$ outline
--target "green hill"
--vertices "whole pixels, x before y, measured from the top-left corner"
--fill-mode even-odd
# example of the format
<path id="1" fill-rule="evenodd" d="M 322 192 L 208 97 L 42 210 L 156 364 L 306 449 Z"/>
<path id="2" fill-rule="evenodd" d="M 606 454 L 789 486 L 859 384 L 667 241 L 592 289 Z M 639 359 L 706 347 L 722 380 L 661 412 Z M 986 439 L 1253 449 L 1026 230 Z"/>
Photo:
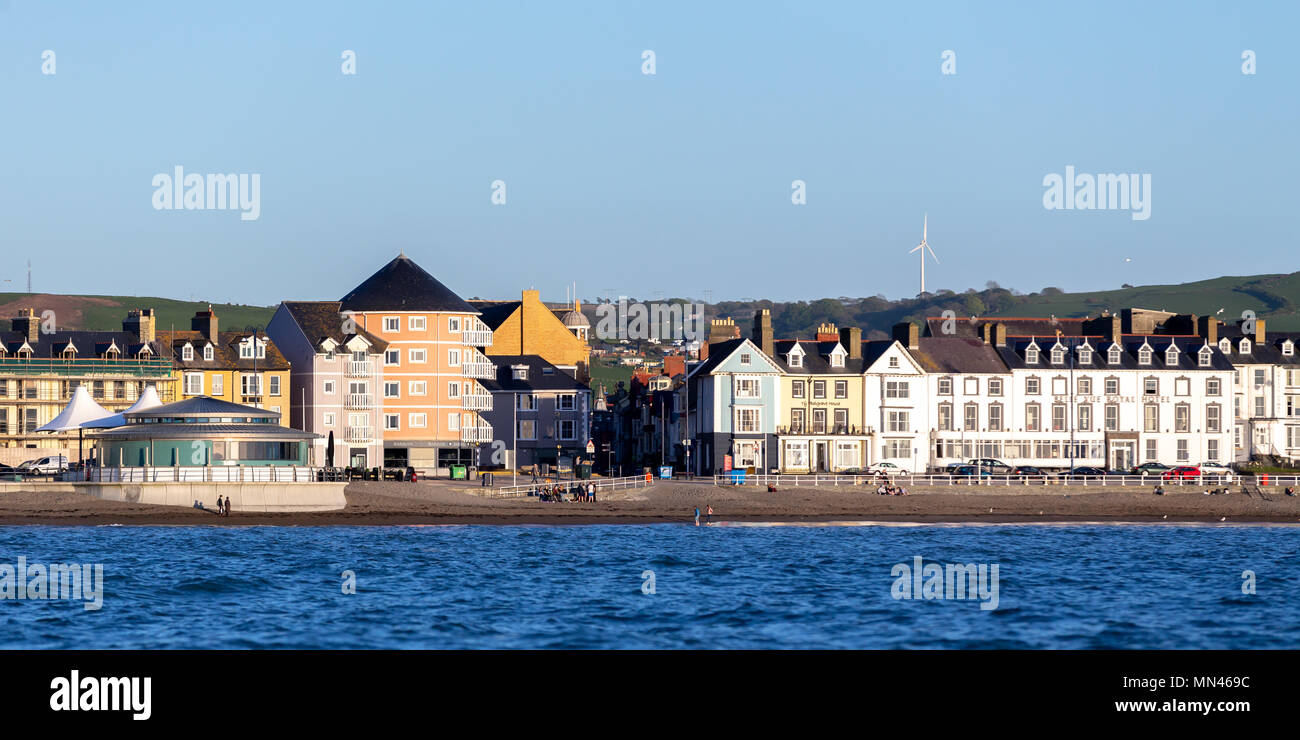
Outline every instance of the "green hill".
<path id="1" fill-rule="evenodd" d="M 153 297 L 57 295 L 47 294 L 0 293 L 0 328 L 9 329 L 8 320 L 14 317 L 20 308 L 33 308 L 39 316 L 46 310 L 53 311 L 57 328 L 69 330 L 119 330 L 130 308 L 153 308 L 157 313 L 157 329 L 189 329 L 191 319 L 198 310 L 206 310 L 210 305 L 217 314 L 221 330 L 242 329 L 249 326 L 264 328 L 273 314 L 275 307 L 267 307 L 177 300 Z"/>

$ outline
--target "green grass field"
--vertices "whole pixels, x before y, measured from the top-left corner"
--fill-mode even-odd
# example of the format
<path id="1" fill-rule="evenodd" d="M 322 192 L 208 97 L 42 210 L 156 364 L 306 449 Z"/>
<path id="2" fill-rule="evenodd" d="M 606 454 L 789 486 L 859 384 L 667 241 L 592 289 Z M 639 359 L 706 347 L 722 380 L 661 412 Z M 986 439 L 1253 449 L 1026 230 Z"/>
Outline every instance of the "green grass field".
<path id="1" fill-rule="evenodd" d="M 221 330 L 243 329 L 247 326 L 266 327 L 276 307 L 267 307 L 179 300 L 154 297 L 112 296 L 62 296 L 80 313 L 80 319 L 73 321 L 59 318 L 59 328 L 74 330 L 119 330 L 128 310 L 132 308 L 154 308 L 157 317 L 156 326 L 160 331 L 169 329 L 188 330 L 195 311 L 206 310 L 210 304 L 217 314 Z M 22 303 L 27 294 L 19 293 L 0 293 L 0 304 Z M 0 316 L 0 322 L 13 317 Z"/>
<path id="2" fill-rule="evenodd" d="M 590 367 L 591 381 L 590 385 L 593 390 L 597 390 L 603 381 L 607 393 L 613 393 L 617 387 L 617 383 L 621 381 L 625 383 L 625 387 L 630 384 L 633 370 L 632 366 L 610 365 L 598 359 L 593 359 Z"/>

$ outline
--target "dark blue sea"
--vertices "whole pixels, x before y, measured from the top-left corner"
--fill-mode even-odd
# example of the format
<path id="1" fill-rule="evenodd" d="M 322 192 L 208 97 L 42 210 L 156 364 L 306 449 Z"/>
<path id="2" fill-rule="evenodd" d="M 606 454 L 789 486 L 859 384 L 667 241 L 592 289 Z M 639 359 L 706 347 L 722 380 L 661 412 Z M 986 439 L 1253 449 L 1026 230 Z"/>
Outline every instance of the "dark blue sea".
<path id="1" fill-rule="evenodd" d="M 1289 526 L 1179 525 L 1036 525 L 686 526 L 665 524 L 638 526 L 208 527 L 0 527 L 0 564 L 98 563 L 103 565 L 102 609 L 87 611 L 82 600 L 0 600 L 0 648 L 652 648 L 1299 648 L 1300 633 L 1300 529 Z M 901 588 L 897 566 L 913 567 L 918 556 L 927 564 L 998 565 L 996 609 L 988 598 L 894 598 Z M 344 593 L 345 570 L 355 574 L 355 593 Z"/>

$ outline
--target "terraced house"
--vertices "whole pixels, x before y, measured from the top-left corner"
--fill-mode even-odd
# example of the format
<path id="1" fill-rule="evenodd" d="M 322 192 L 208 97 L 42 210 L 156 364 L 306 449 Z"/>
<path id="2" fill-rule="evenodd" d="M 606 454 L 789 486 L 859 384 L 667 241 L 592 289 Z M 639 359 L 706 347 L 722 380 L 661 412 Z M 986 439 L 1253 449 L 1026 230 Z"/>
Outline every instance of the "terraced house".
<path id="1" fill-rule="evenodd" d="M 287 415 L 289 410 L 290 364 L 267 334 L 258 330 L 220 331 L 217 313 L 210 309 L 195 313 L 189 330 L 161 330 L 156 333 L 173 365 L 179 399 L 206 396 L 234 403 L 256 407 Z"/>
<path id="2" fill-rule="evenodd" d="M 495 440 L 493 427 L 480 416 L 492 406 L 492 396 L 479 381 L 496 379 L 496 367 L 481 349 L 492 345 L 493 333 L 479 318 L 480 312 L 404 255 L 397 256 L 341 299 L 340 311 L 355 324 L 356 329 L 384 341 L 382 393 L 373 401 L 381 410 L 384 467 L 413 467 L 425 474 L 447 472 L 451 465 L 474 465 L 479 447 Z"/>
<path id="3" fill-rule="evenodd" d="M 0 448 L 76 448 L 76 433 L 35 433 L 36 429 L 59 414 L 79 385 L 87 387 L 93 398 L 110 411 L 121 411 L 134 403 L 147 385 L 154 385 L 164 403 L 175 399 L 175 382 L 172 363 L 163 345 L 156 341 L 153 309 L 132 309 L 127 316 L 122 331 L 43 331 L 41 320 L 33 308 L 24 308 L 12 319 L 10 331 L 0 333 Z M 0 461 L 12 464 L 23 461 L 5 456 Z"/>

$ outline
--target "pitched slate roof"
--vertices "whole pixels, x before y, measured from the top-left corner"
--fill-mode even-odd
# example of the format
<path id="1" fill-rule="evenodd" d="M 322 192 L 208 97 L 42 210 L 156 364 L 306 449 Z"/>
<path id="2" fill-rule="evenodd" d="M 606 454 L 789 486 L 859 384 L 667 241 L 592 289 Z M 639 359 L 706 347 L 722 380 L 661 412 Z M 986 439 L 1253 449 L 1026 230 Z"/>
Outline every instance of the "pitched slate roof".
<path id="1" fill-rule="evenodd" d="M 537 355 L 493 355 L 491 359 L 497 370 L 496 380 L 486 379 L 478 381 L 490 392 L 525 392 L 541 390 L 583 392 L 591 389 L 563 370 Z M 524 380 L 514 378 L 512 368 L 518 365 L 526 365 L 528 369 L 528 377 Z"/>
<path id="2" fill-rule="evenodd" d="M 50 334 L 39 334 L 36 341 L 26 343 L 31 347 L 33 358 L 58 359 L 63 348 L 70 342 L 75 346 L 78 359 L 88 359 L 100 356 L 114 342 L 121 353 L 121 359 L 134 359 L 142 345 L 133 333 L 118 331 L 63 331 Z M 27 339 L 23 332 L 0 331 L 0 341 L 11 355 L 17 351 Z M 162 351 L 162 344 L 154 342 L 149 344 L 154 357 L 166 356 Z"/>
<path id="3" fill-rule="evenodd" d="M 257 332 L 257 336 L 266 341 L 266 358 L 240 358 L 239 342 L 253 335 L 249 331 L 222 331 L 218 333 L 218 342 L 213 343 L 214 357 L 212 361 L 204 361 L 202 349 L 209 342 L 205 335 L 199 331 L 165 330 L 157 332 L 158 341 L 171 350 L 163 356 L 170 357 L 177 368 L 203 370 L 213 369 L 264 370 L 287 370 L 291 365 L 274 343 L 267 338 L 264 332 Z M 183 360 L 182 349 L 187 342 L 194 347 L 194 359 L 190 361 Z"/>
<path id="4" fill-rule="evenodd" d="M 311 343 L 316 347 L 327 338 L 344 345 L 354 336 L 361 336 L 371 343 L 373 353 L 382 353 L 388 346 L 387 342 L 358 326 L 355 333 L 344 335 L 343 324 L 344 317 L 341 312 L 341 301 L 285 301 L 283 305 Z"/>
<path id="5" fill-rule="evenodd" d="M 918 344 L 919 348 L 909 351 L 926 373 L 955 373 L 996 374 L 1008 372 L 1008 368 L 995 348 L 979 339 L 954 336 L 941 336 L 937 337 L 920 337 Z"/>
<path id="6" fill-rule="evenodd" d="M 1285 332 L 1266 332 L 1264 345 L 1254 341 L 1254 335 L 1244 335 L 1238 326 L 1220 327 L 1219 339 L 1228 338 L 1230 343 L 1230 350 L 1225 357 L 1234 365 L 1271 364 L 1286 366 L 1300 366 L 1300 334 Z M 1251 353 L 1240 353 L 1240 340 L 1244 337 L 1251 338 Z M 1289 339 L 1296 345 L 1291 356 L 1282 354 L 1282 343 Z"/>
<path id="7" fill-rule="evenodd" d="M 373 274 L 341 299 L 342 310 L 363 311 L 402 311 L 453 312 L 477 314 L 477 310 L 406 256 L 400 255 Z"/>
<path id="8" fill-rule="evenodd" d="M 951 336 L 967 338 L 980 338 L 979 329 L 986 324 L 1004 324 L 1008 336 L 1054 336 L 1058 329 L 1063 335 L 1078 336 L 1083 334 L 1083 324 L 1087 319 L 1079 318 L 1019 317 L 968 317 L 958 317 L 954 319 L 951 326 L 952 334 L 944 333 L 945 323 L 949 320 L 942 317 L 926 317 L 926 336 L 937 337 Z"/>
<path id="9" fill-rule="evenodd" d="M 1110 364 L 1108 355 L 1112 342 L 1111 338 L 1098 336 L 1072 337 L 1062 343 L 1074 358 L 1074 370 L 1088 369 L 1100 371 L 1130 369 L 1232 370 L 1232 364 L 1211 344 L 1212 358 L 1210 367 L 1202 367 L 1199 363 L 1199 353 L 1206 341 L 1198 336 L 1142 335 L 1123 335 L 1121 343 L 1120 363 Z M 1023 369 L 1068 370 L 1071 366 L 1068 354 L 1064 363 L 1054 364 L 1050 362 L 1050 350 L 1057 343 L 1056 335 L 1036 337 L 1016 337 L 1008 340 L 1008 345 L 996 349 L 1009 368 Z M 1039 362 L 1033 365 L 1025 361 L 1025 351 L 1031 343 L 1036 343 L 1040 351 Z M 1092 348 L 1093 352 L 1088 362 L 1081 362 L 1076 349 L 1085 342 Z M 1139 352 L 1144 345 L 1150 346 L 1152 353 L 1151 363 L 1144 365 L 1139 362 Z M 1166 363 L 1166 352 L 1171 344 L 1179 348 L 1177 364 Z"/>

